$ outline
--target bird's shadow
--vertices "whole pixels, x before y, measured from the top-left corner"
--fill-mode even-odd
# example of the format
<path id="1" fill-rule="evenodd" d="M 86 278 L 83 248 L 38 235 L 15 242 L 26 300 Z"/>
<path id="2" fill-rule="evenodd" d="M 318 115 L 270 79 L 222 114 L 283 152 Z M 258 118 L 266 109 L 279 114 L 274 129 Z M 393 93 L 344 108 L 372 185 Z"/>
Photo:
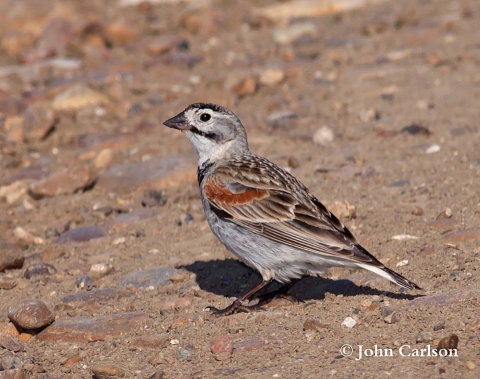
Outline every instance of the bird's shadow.
<path id="1" fill-rule="evenodd" d="M 261 276 L 253 270 L 239 261 L 230 258 L 223 260 L 197 261 L 189 265 L 178 267 L 184 269 L 196 274 L 196 280 L 199 286 L 202 290 L 226 297 L 239 297 L 261 282 Z M 336 295 L 351 296 L 362 295 L 382 295 L 394 299 L 405 299 L 410 300 L 423 295 L 411 295 L 407 293 L 396 293 L 378 290 L 369 286 L 359 286 L 350 280 L 346 279 L 334 280 L 318 277 L 305 277 L 288 292 L 299 300 L 305 301 L 312 300 L 321 300 L 325 298 L 325 293 L 330 293 Z M 259 295 L 267 293 L 278 288 L 281 284 L 274 282 L 260 292 Z"/>

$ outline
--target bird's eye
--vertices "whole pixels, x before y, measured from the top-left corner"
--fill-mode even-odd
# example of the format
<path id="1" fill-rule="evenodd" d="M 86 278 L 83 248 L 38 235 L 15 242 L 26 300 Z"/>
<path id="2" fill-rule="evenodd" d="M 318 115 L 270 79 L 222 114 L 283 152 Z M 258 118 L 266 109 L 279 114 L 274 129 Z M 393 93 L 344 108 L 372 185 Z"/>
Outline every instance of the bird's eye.
<path id="1" fill-rule="evenodd" d="M 206 122 L 210 120 L 211 119 L 211 115 L 207 113 L 203 113 L 202 115 L 201 113 L 200 119 L 202 122 Z"/>

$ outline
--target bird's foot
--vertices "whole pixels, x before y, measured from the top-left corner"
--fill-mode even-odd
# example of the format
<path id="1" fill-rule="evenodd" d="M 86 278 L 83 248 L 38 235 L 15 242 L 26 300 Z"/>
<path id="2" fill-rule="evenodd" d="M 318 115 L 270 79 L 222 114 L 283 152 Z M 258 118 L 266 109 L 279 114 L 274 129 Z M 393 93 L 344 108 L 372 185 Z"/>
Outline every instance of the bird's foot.
<path id="1" fill-rule="evenodd" d="M 236 313 L 244 312 L 248 313 L 249 312 L 263 310 L 258 303 L 253 305 L 244 305 L 241 300 L 237 299 L 232 304 L 227 307 L 223 309 L 219 309 L 215 307 L 211 306 L 205 307 L 206 310 L 211 312 L 212 315 L 217 316 L 227 316 Z"/>

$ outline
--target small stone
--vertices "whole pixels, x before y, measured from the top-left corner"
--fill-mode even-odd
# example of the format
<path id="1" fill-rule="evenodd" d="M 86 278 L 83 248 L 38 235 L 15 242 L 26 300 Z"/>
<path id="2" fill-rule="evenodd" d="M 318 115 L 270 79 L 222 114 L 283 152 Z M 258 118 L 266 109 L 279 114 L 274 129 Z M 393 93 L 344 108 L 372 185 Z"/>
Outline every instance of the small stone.
<path id="1" fill-rule="evenodd" d="M 365 122 L 369 122 L 373 120 L 377 120 L 380 119 L 380 113 L 377 109 L 373 108 L 368 108 L 370 109 L 362 110 L 360 113 L 359 117 L 361 121 Z"/>
<path id="2" fill-rule="evenodd" d="M 91 171 L 89 166 L 85 164 L 80 164 L 65 168 L 45 178 L 31 184 L 29 188 L 29 193 L 33 198 L 38 199 L 60 195 L 64 195 L 73 193 L 86 187 L 91 183 Z"/>
<path id="3" fill-rule="evenodd" d="M 149 54 L 154 56 L 161 55 L 181 46 L 182 44 L 189 43 L 184 39 L 175 35 L 160 35 L 162 36 L 157 36 L 150 41 L 147 48 L 147 51 Z"/>
<path id="4" fill-rule="evenodd" d="M 45 244 L 45 240 L 42 238 L 34 235 L 28 232 L 23 228 L 19 226 L 17 226 L 14 230 L 13 234 L 17 239 L 22 240 L 28 243 L 32 243 L 36 245 L 41 245 Z"/>
<path id="5" fill-rule="evenodd" d="M 174 275 L 178 275 L 182 273 L 181 271 L 173 268 L 167 267 L 162 268 L 158 268 L 141 271 L 128 274 L 121 278 L 117 285 L 125 287 L 143 288 L 150 289 L 155 289 L 167 285 L 170 279 Z"/>
<path id="6" fill-rule="evenodd" d="M 436 144 L 433 144 L 428 147 L 425 152 L 426 154 L 430 154 L 435 153 L 440 151 L 440 145 Z"/>
<path id="7" fill-rule="evenodd" d="M 178 339 L 171 339 L 170 342 L 171 345 L 178 345 L 180 343 Z"/>
<path id="8" fill-rule="evenodd" d="M 148 189 L 144 191 L 142 199 L 142 206 L 147 207 L 161 206 L 165 205 L 167 201 L 167 197 L 164 193 L 163 191 L 159 190 Z"/>
<path id="9" fill-rule="evenodd" d="M 94 376 L 98 379 L 107 379 L 115 377 L 122 377 L 125 375 L 125 371 L 121 368 L 115 365 L 109 364 L 95 364 L 90 367 L 90 368 L 94 374 Z"/>
<path id="10" fill-rule="evenodd" d="M 435 331 L 439 331 L 444 329 L 445 327 L 445 322 L 441 322 L 443 323 L 440 323 L 434 326 L 433 329 Z"/>
<path id="11" fill-rule="evenodd" d="M 323 146 L 330 146 L 333 141 L 335 136 L 333 130 L 329 127 L 325 125 L 321 127 L 314 133 L 313 138 L 313 142 L 318 145 Z"/>
<path id="12" fill-rule="evenodd" d="M 294 169 L 299 167 L 300 165 L 300 163 L 298 159 L 292 156 L 291 155 L 288 159 L 288 163 L 287 161 L 288 167 L 289 167 Z"/>
<path id="13" fill-rule="evenodd" d="M 139 349 L 159 349 L 168 345 L 170 341 L 167 334 L 154 334 L 152 335 L 148 335 L 137 337 L 131 340 L 130 345 L 135 347 Z"/>
<path id="14" fill-rule="evenodd" d="M 134 296 L 133 293 L 128 291 L 110 288 L 104 288 L 104 289 L 89 291 L 80 292 L 64 296 L 61 300 L 63 303 L 73 305 L 78 305 L 78 303 L 93 304 L 99 304 L 117 301 L 124 298 L 128 298 Z"/>
<path id="15" fill-rule="evenodd" d="M 94 161 L 94 166 L 98 169 L 102 169 L 108 167 L 112 161 L 114 156 L 114 153 L 112 149 L 108 148 L 104 149 L 102 149 L 95 158 Z"/>
<path id="16" fill-rule="evenodd" d="M 467 361 L 467 368 L 472 371 L 473 370 L 477 367 L 476 366 L 473 362 L 469 361 Z"/>
<path id="17" fill-rule="evenodd" d="M 16 247 L 5 242 L 0 239 L 0 272 L 4 272 L 5 270 L 18 269 L 22 268 L 25 260 L 22 251 Z"/>
<path id="18" fill-rule="evenodd" d="M 385 318 L 384 316 L 384 321 L 389 324 L 395 324 L 399 322 L 404 318 L 404 314 L 402 312 L 396 311 L 394 311 L 388 315 Z"/>
<path id="19" fill-rule="evenodd" d="M 47 263 L 41 262 L 36 262 L 29 266 L 24 273 L 24 278 L 34 281 L 38 281 L 45 277 L 56 275 L 57 271 L 55 267 Z"/>
<path id="20" fill-rule="evenodd" d="M 0 335 L 1 335 L 18 338 L 17 337 L 19 336 L 19 333 L 13 323 L 9 322 L 0 322 Z"/>
<path id="21" fill-rule="evenodd" d="M 23 125 L 23 136 L 26 141 L 39 141 L 44 139 L 49 134 L 53 127 L 55 119 L 55 115 L 48 102 L 38 102 L 29 106 L 24 114 Z"/>
<path id="22" fill-rule="evenodd" d="M 244 97 L 255 93 L 257 88 L 257 82 L 255 76 L 251 75 L 249 75 L 241 80 L 235 85 L 234 85 L 232 89 L 235 94 L 240 97 Z"/>
<path id="23" fill-rule="evenodd" d="M 53 342 L 57 341 L 75 343 L 81 343 L 99 341 L 104 341 L 107 337 L 123 335 L 136 328 L 143 329 L 148 318 L 145 313 L 141 313 L 129 312 L 131 313 L 112 314 L 105 316 L 90 317 L 86 316 L 72 317 L 58 320 L 35 337 L 40 341 L 49 341 Z"/>
<path id="24" fill-rule="evenodd" d="M 196 174 L 196 165 L 193 160 L 188 159 L 184 156 L 171 156 L 152 160 L 145 162 L 130 163 L 114 166 L 110 168 L 100 175 L 96 184 L 95 188 L 98 189 L 121 194 L 129 194 L 133 192 L 142 192 L 147 189 L 176 187 L 190 181 Z"/>
<path id="25" fill-rule="evenodd" d="M 0 289 L 5 290 L 9 290 L 14 288 L 17 286 L 18 282 L 14 280 L 10 280 L 6 279 L 0 277 Z"/>
<path id="26" fill-rule="evenodd" d="M 23 366 L 23 362 L 22 358 L 18 355 L 16 355 L 9 351 L 6 352 L 1 355 L 0 360 L 0 366 L 4 371 L 0 371 L 0 373 L 2 373 L 8 370 L 10 370 L 21 369 Z M 7 376 L 8 379 L 13 378 L 11 379 L 16 379 L 16 377 L 13 377 Z"/>
<path id="27" fill-rule="evenodd" d="M 89 289 L 93 287 L 94 283 L 93 279 L 90 275 L 86 274 L 87 275 L 81 275 L 77 277 L 75 283 L 77 288 L 82 289 Z"/>
<path id="28" fill-rule="evenodd" d="M 452 231 L 455 227 L 455 226 L 459 224 L 459 221 L 453 218 L 439 218 L 441 219 L 431 221 L 426 224 L 431 227 L 441 230 L 444 232 Z"/>
<path id="29" fill-rule="evenodd" d="M 183 359 L 192 357 L 194 354 L 194 347 L 189 345 L 180 349 L 179 353 L 178 354 L 179 359 Z"/>
<path id="30" fill-rule="evenodd" d="M 355 319 L 349 316 L 345 318 L 341 325 L 346 327 L 349 328 L 353 328 L 357 323 Z"/>
<path id="31" fill-rule="evenodd" d="M 0 43 L 1 48 L 9 55 L 12 57 L 17 57 L 24 48 L 31 46 L 35 43 L 35 37 L 30 31 L 22 30 L 15 30 L 3 33 Z"/>
<path id="32" fill-rule="evenodd" d="M 18 340 L 12 337 L 7 336 L 3 335 L 0 335 L 0 346 L 10 351 L 17 352 L 21 351 L 25 351 L 25 346 Z"/>
<path id="33" fill-rule="evenodd" d="M 437 215 L 436 220 L 443 219 L 447 219 L 451 218 L 453 214 L 450 208 L 446 208 L 446 209 Z"/>
<path id="34" fill-rule="evenodd" d="M 5 121 L 4 127 L 6 131 L 6 135 L 5 136 L 7 140 L 16 144 L 16 145 L 20 145 L 24 142 L 23 129 L 23 116 L 14 116 L 12 117 L 8 117 Z"/>
<path id="35" fill-rule="evenodd" d="M 120 237 L 115 239 L 114 239 L 112 243 L 113 246 L 115 246 L 123 244 L 126 242 L 126 238 L 124 237 Z"/>
<path id="36" fill-rule="evenodd" d="M 412 214 L 416 216 L 420 216 L 423 215 L 424 212 L 422 208 L 418 206 L 415 206 L 412 211 Z"/>
<path id="37" fill-rule="evenodd" d="M 12 204 L 21 198 L 27 193 L 28 188 L 28 184 L 22 180 L 13 182 L 12 184 L 0 187 L 0 200 L 4 198 L 7 204 Z"/>
<path id="38" fill-rule="evenodd" d="M 119 46 L 123 46 L 137 38 L 138 34 L 137 30 L 121 22 L 117 22 L 109 25 L 105 28 L 105 37 L 109 43 Z"/>
<path id="39" fill-rule="evenodd" d="M 277 28 L 272 31 L 272 37 L 275 42 L 282 45 L 286 45 L 291 43 L 303 36 L 308 35 L 315 35 L 317 31 L 316 25 L 312 22 L 302 22 L 300 23 L 296 23 L 292 25 L 285 27 Z"/>
<path id="40" fill-rule="evenodd" d="M 264 347 L 265 343 L 258 335 L 254 335 L 256 336 L 239 341 L 235 342 L 234 341 L 233 348 L 234 353 L 242 353 L 249 352 L 251 351 L 260 349 Z"/>
<path id="41" fill-rule="evenodd" d="M 419 239 L 419 237 L 413 235 L 405 234 L 399 234 L 401 235 L 396 235 L 392 236 L 392 239 L 395 240 L 401 241 L 408 240 L 412 240 Z"/>
<path id="42" fill-rule="evenodd" d="M 192 299 L 190 298 L 184 297 L 182 298 L 174 298 L 160 301 L 155 304 L 155 308 L 159 309 L 160 310 L 165 310 L 172 309 L 189 307 L 192 303 Z"/>
<path id="43" fill-rule="evenodd" d="M 76 243 L 87 242 L 96 239 L 104 237 L 106 234 L 104 230 L 100 227 L 96 226 L 84 226 L 73 229 L 69 230 L 61 234 L 57 240 L 57 243 L 61 244 L 68 243 Z"/>
<path id="44" fill-rule="evenodd" d="M 55 319 L 55 315 L 48 305 L 43 300 L 27 300 L 14 306 L 10 306 L 8 310 L 8 318 L 16 325 L 27 330 L 35 330 L 46 326 L 52 323 Z"/>
<path id="45" fill-rule="evenodd" d="M 79 357 L 81 356 L 77 354 L 68 358 L 63 364 L 64 367 L 68 367 L 73 366 L 73 365 L 82 361 L 82 357 Z"/>
<path id="46" fill-rule="evenodd" d="M 397 262 L 396 267 L 401 267 L 405 266 L 409 264 L 409 261 L 407 260 L 403 260 L 399 262 Z"/>
<path id="47" fill-rule="evenodd" d="M 328 325 L 318 320 L 312 319 L 308 319 L 304 322 L 303 327 L 303 329 L 306 330 L 318 330 L 328 328 Z"/>
<path id="48" fill-rule="evenodd" d="M 406 133 L 412 135 L 418 135 L 429 136 L 431 133 L 429 129 L 423 126 L 416 124 L 411 124 L 411 125 L 404 127 L 401 131 L 401 133 Z"/>
<path id="49" fill-rule="evenodd" d="M 423 331 L 419 333 L 416 338 L 416 343 L 425 343 L 432 342 L 433 340 L 433 336 L 431 332 L 425 331 Z"/>
<path id="50" fill-rule="evenodd" d="M 342 219 L 348 219 L 348 220 L 356 218 L 356 207 L 352 204 L 347 201 L 334 201 L 330 202 L 326 201 L 327 202 L 323 202 L 326 208 L 330 210 L 337 218 Z"/>
<path id="51" fill-rule="evenodd" d="M 260 73 L 259 80 L 260 84 L 268 86 L 273 86 L 278 84 L 284 80 L 285 76 L 284 72 L 281 70 L 268 69 L 270 70 L 265 70 Z"/>
<path id="52" fill-rule="evenodd" d="M 96 263 L 98 264 L 93 264 L 90 269 L 90 274 L 94 280 L 97 280 L 109 274 L 113 271 L 113 265 L 108 263 Z"/>
<path id="53" fill-rule="evenodd" d="M 449 350 L 458 348 L 459 339 L 457 335 L 456 334 L 452 334 L 448 336 L 441 339 L 437 347 L 438 350 L 444 349 Z"/>
<path id="54" fill-rule="evenodd" d="M 21 333 L 18 337 L 18 340 L 21 342 L 28 342 L 33 336 L 32 334 L 26 333 L 25 332 Z"/>
<path id="55" fill-rule="evenodd" d="M 53 109 L 58 111 L 69 110 L 78 110 L 87 107 L 94 107 L 104 105 L 108 105 L 109 101 L 107 97 L 83 84 L 76 84 L 55 97 L 53 101 Z"/>
<path id="56" fill-rule="evenodd" d="M 214 338 L 210 346 L 210 350 L 217 360 L 223 360 L 228 359 L 231 355 L 233 351 L 234 341 L 233 343 L 233 338 L 227 335 L 222 335 Z"/>
<path id="57" fill-rule="evenodd" d="M 467 241 L 476 241 L 480 240 L 480 227 L 474 227 L 467 229 L 463 230 L 446 234 L 443 238 L 443 242 L 446 243 L 459 243 Z"/>

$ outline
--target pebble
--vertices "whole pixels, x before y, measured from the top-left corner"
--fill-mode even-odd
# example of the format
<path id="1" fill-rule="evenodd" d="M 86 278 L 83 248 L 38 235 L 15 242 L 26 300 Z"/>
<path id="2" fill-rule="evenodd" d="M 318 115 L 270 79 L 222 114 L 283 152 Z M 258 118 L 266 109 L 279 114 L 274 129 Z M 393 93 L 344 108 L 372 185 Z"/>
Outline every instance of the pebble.
<path id="1" fill-rule="evenodd" d="M 77 110 L 87 107 L 96 107 L 109 104 L 107 97 L 97 91 L 92 89 L 84 84 L 76 84 L 56 96 L 53 101 L 52 105 L 54 111 Z"/>
<path id="2" fill-rule="evenodd" d="M 455 226 L 459 224 L 459 221 L 453 218 L 439 218 L 441 219 L 431 221 L 427 223 L 430 227 L 441 230 L 444 232 L 452 231 L 455 227 Z"/>
<path id="3" fill-rule="evenodd" d="M 235 354 L 240 353 L 244 353 L 260 349 L 264 347 L 265 343 L 258 335 L 239 341 L 233 343 L 233 350 Z"/>
<path id="4" fill-rule="evenodd" d="M 317 31 L 316 25 L 312 22 L 307 21 L 305 22 L 295 23 L 292 25 L 285 27 L 277 28 L 272 31 L 272 37 L 275 42 L 282 45 L 286 45 L 291 43 L 303 36 L 308 35 L 314 35 Z"/>
<path id="5" fill-rule="evenodd" d="M 9 351 L 5 352 L 4 352 L 0 358 L 0 367 L 4 370 L 11 370 L 20 369 L 22 368 L 24 363 L 22 357 L 13 353 Z M 16 379 L 16 377 L 12 377 L 12 379 L 14 378 Z M 0 371 L 1 374 L 3 372 L 1 371 Z"/>
<path id="6" fill-rule="evenodd" d="M 115 377 L 124 377 L 125 375 L 125 371 L 121 368 L 118 366 L 110 364 L 94 364 L 90 366 L 90 368 L 97 379 L 107 379 Z"/>
<path id="7" fill-rule="evenodd" d="M 284 80 L 285 76 L 284 72 L 281 70 L 267 69 L 269 70 L 265 70 L 260 73 L 259 80 L 260 84 L 268 86 L 273 86 L 278 84 Z"/>
<path id="8" fill-rule="evenodd" d="M 80 343 L 99 341 L 103 341 L 109 337 L 122 335 L 130 332 L 135 329 L 143 329 L 148 318 L 147 314 L 140 312 L 130 312 L 128 313 L 112 314 L 104 316 L 90 317 L 86 316 L 82 316 L 60 319 L 56 321 L 35 337 L 40 341 Z"/>
<path id="9" fill-rule="evenodd" d="M 90 184 L 92 180 L 91 176 L 92 174 L 89 166 L 85 164 L 80 164 L 65 168 L 45 178 L 31 184 L 29 188 L 29 193 L 33 198 L 38 199 L 60 195 L 64 195 L 73 193 L 86 187 Z"/>
<path id="10" fill-rule="evenodd" d="M 466 229 L 455 232 L 449 233 L 445 235 L 444 234 L 443 241 L 445 243 L 459 243 L 467 241 L 476 241 L 480 240 L 480 227 L 474 227 L 472 228 Z"/>
<path id="11" fill-rule="evenodd" d="M 108 263 L 96 263 L 98 264 L 93 264 L 90 269 L 90 273 L 91 277 L 95 280 L 97 280 L 111 273 L 114 269 L 112 264 Z"/>
<path id="12" fill-rule="evenodd" d="M 166 194 L 162 191 L 160 190 L 148 189 L 143 192 L 142 202 L 142 206 L 146 207 L 150 207 L 161 206 L 165 205 L 168 199 Z"/>
<path id="13" fill-rule="evenodd" d="M 22 268 L 24 263 L 25 259 L 21 250 L 14 246 L 4 241 L 0 240 L 0 252 L 1 250 L 0 259 L 0 272 L 4 272 L 6 270 L 18 269 Z"/>
<path id="14" fill-rule="evenodd" d="M 419 333 L 416 338 L 416 343 L 425 343 L 432 342 L 433 340 L 433 336 L 431 332 L 425 331 L 423 331 Z"/>
<path id="15" fill-rule="evenodd" d="M 8 308 L 8 318 L 16 325 L 27 330 L 33 330 L 41 328 L 51 324 L 55 319 L 55 314 L 45 302 L 41 300 L 27 300 Z"/>
<path id="16" fill-rule="evenodd" d="M 214 354 L 216 360 L 220 360 L 218 361 L 229 359 L 233 351 L 234 345 L 233 338 L 227 335 L 221 335 L 214 338 L 211 343 L 210 347 L 210 351 Z"/>
<path id="17" fill-rule="evenodd" d="M 26 379 L 29 377 L 26 370 L 24 369 L 7 369 L 3 371 L 0 371 L 0 379 Z"/>
<path id="18" fill-rule="evenodd" d="M 14 229 L 13 233 L 16 238 L 20 240 L 22 240 L 28 243 L 32 243 L 36 245 L 44 245 L 46 241 L 42 238 L 34 235 L 29 232 L 28 232 L 23 228 L 19 226 L 18 226 Z"/>
<path id="19" fill-rule="evenodd" d="M 249 95 L 253 95 L 256 91 L 257 87 L 257 80 L 255 76 L 251 75 L 248 76 L 240 80 L 237 84 L 233 85 L 232 90 L 236 95 L 240 97 L 244 97 Z"/>
<path id="20" fill-rule="evenodd" d="M 123 46 L 137 38 L 139 33 L 138 30 L 135 29 L 122 22 L 116 22 L 108 25 L 105 29 L 105 37 L 108 42 L 114 45 L 119 46 Z"/>
<path id="21" fill-rule="evenodd" d="M 448 336 L 441 339 L 437 347 L 440 351 L 440 349 L 445 349 L 449 350 L 452 349 L 456 349 L 458 348 L 459 338 L 456 334 L 452 334 Z"/>
<path id="22" fill-rule="evenodd" d="M 114 166 L 110 168 L 100 175 L 96 184 L 95 188 L 101 190 L 112 192 L 119 194 L 129 194 L 133 192 L 142 192 L 147 189 L 176 187 L 184 183 L 189 182 L 196 176 L 196 165 L 195 160 L 182 156 L 171 156 L 143 162 L 131 163 Z"/>
<path id="23" fill-rule="evenodd" d="M 180 275 L 183 273 L 175 268 L 165 267 L 163 268 L 158 268 L 150 269 L 142 271 L 134 272 L 126 275 L 122 277 L 118 283 L 118 285 L 125 287 L 129 287 L 151 289 L 155 289 L 167 285 L 170 279 L 174 275 Z"/>
<path id="24" fill-rule="evenodd" d="M 356 213 L 356 207 L 348 201 L 335 201 L 330 201 L 332 202 L 327 201 L 323 202 L 326 208 L 330 210 L 337 218 L 342 219 L 348 219 L 348 220 L 356 218 L 357 214 Z"/>
<path id="25" fill-rule="evenodd" d="M 469 370 L 473 370 L 477 367 L 476 366 L 473 362 L 469 361 L 467 361 L 467 367 Z"/>
<path id="26" fill-rule="evenodd" d="M 416 124 L 411 124 L 411 125 L 404 127 L 401 131 L 401 133 L 406 133 L 412 135 L 416 135 L 429 136 L 431 133 L 429 129 L 423 126 Z"/>
<path id="27" fill-rule="evenodd" d="M 365 109 L 361 111 L 359 117 L 361 121 L 365 122 L 369 122 L 373 120 L 379 120 L 380 118 L 380 113 L 377 109 L 373 108 L 368 108 L 370 109 Z"/>
<path id="28" fill-rule="evenodd" d="M 80 289 L 90 289 L 93 287 L 94 283 L 93 279 L 90 275 L 86 274 L 85 275 L 81 275 L 76 278 L 75 283 L 76 287 Z"/>
<path id="29" fill-rule="evenodd" d="M 167 334 L 154 334 L 150 335 L 146 335 L 134 338 L 130 341 L 130 345 L 135 347 L 139 349 L 154 349 L 156 350 L 168 346 L 170 340 Z"/>
<path id="30" fill-rule="evenodd" d="M 10 280 L 6 279 L 0 277 L 0 289 L 5 290 L 9 290 L 14 288 L 17 286 L 18 282 L 14 280 Z"/>
<path id="31" fill-rule="evenodd" d="M 325 125 L 316 130 L 313 136 L 313 141 L 316 145 L 325 146 L 330 146 L 334 139 L 334 133 L 332 129 L 326 125 Z"/>
<path id="32" fill-rule="evenodd" d="M 82 357 L 80 355 L 76 354 L 67 359 L 63 364 L 64 367 L 69 367 L 74 365 L 82 361 Z"/>
<path id="33" fill-rule="evenodd" d="M 452 217 L 453 215 L 453 214 L 450 208 L 446 208 L 446 209 L 437 215 L 436 220 L 441 219 L 448 219 Z"/>
<path id="34" fill-rule="evenodd" d="M 147 51 L 149 54 L 154 56 L 161 55 L 170 51 L 177 48 L 183 44 L 187 43 L 186 40 L 176 35 L 161 35 L 156 37 L 149 41 Z"/>
<path id="35" fill-rule="evenodd" d="M 3 199 L 5 200 L 7 204 L 12 204 L 23 197 L 27 192 L 29 186 L 26 181 L 21 180 L 13 182 L 12 184 L 0 187 L 0 200 Z"/>
<path id="36" fill-rule="evenodd" d="M 113 160 L 114 156 L 114 152 L 113 150 L 109 148 L 105 148 L 100 151 L 97 155 L 94 160 L 94 166 L 98 169 L 102 169 L 106 168 L 110 165 Z"/>
<path id="37" fill-rule="evenodd" d="M 80 303 L 100 304 L 109 302 L 114 303 L 114 302 L 124 298 L 129 298 L 135 295 L 131 292 L 112 288 L 105 288 L 103 289 L 80 292 L 72 294 L 67 295 L 62 297 L 61 301 L 66 304 L 77 305 Z"/>
<path id="38" fill-rule="evenodd" d="M 408 240 L 412 240 L 419 239 L 419 237 L 413 235 L 405 234 L 399 234 L 401 235 L 396 235 L 392 236 L 392 239 L 395 240 L 401 241 Z"/>
<path id="39" fill-rule="evenodd" d="M 422 208 L 418 206 L 415 206 L 412 211 L 412 214 L 416 216 L 420 216 L 424 214 L 424 212 Z"/>
<path id="40" fill-rule="evenodd" d="M 101 227 L 97 226 L 84 226 L 76 228 L 67 231 L 61 234 L 57 240 L 57 243 L 61 244 L 70 243 L 78 243 L 92 241 L 90 240 L 101 238 L 106 235 L 105 231 Z"/>
<path id="41" fill-rule="evenodd" d="M 47 263 L 41 262 L 36 262 L 31 265 L 25 270 L 24 274 L 24 278 L 34 281 L 38 281 L 45 277 L 56 275 L 57 271 L 55 267 Z"/>
<path id="42" fill-rule="evenodd" d="M 183 297 L 179 298 L 173 298 L 160 301 L 155 304 L 155 308 L 159 309 L 160 310 L 165 310 L 172 309 L 189 307 L 192 303 L 194 301 L 190 298 L 186 297 Z"/>
<path id="43" fill-rule="evenodd" d="M 194 354 L 194 347 L 190 345 L 184 347 L 182 347 L 179 352 L 178 355 L 179 359 L 183 359 L 192 357 Z"/>
<path id="44" fill-rule="evenodd" d="M 8 336 L 4 335 L 0 335 L 0 346 L 10 351 L 14 352 L 25 351 L 25 347 L 24 344 L 15 338 Z"/>
<path id="45" fill-rule="evenodd" d="M 428 147 L 425 152 L 427 154 L 432 154 L 440 151 L 441 150 L 440 145 L 436 144 L 433 144 Z"/>
<path id="46" fill-rule="evenodd" d="M 44 139 L 50 132 L 53 128 L 55 118 L 55 114 L 48 102 L 38 102 L 29 106 L 25 112 L 23 120 L 22 131 L 23 129 L 23 137 L 27 142 L 32 141 L 39 141 Z"/>
<path id="47" fill-rule="evenodd" d="M 353 328 L 357 323 L 355 319 L 349 316 L 348 315 L 343 321 L 341 325 L 346 327 L 349 328 Z"/>
<path id="48" fill-rule="evenodd" d="M 0 335 L 1 335 L 18 338 L 17 337 L 19 336 L 19 333 L 13 323 L 9 322 L 0 322 Z"/>

